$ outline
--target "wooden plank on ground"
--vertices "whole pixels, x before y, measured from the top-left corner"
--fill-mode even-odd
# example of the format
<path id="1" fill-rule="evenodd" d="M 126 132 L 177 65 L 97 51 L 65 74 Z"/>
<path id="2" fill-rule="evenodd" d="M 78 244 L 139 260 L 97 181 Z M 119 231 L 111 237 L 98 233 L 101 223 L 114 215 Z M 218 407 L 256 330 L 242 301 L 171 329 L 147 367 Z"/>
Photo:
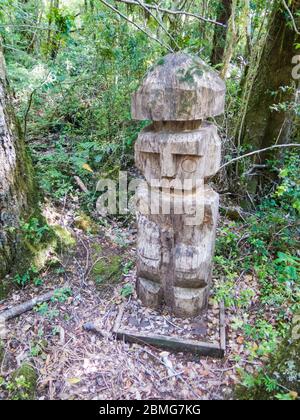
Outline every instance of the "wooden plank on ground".
<path id="1" fill-rule="evenodd" d="M 225 306 L 223 301 L 221 302 L 220 303 L 220 344 L 221 348 L 224 352 L 224 356 L 225 355 L 226 349 L 226 331 L 225 312 Z"/>
<path id="2" fill-rule="evenodd" d="M 180 352 L 187 352 L 207 357 L 222 358 L 225 356 L 226 346 L 226 335 L 225 312 L 224 302 L 220 303 L 220 343 L 218 344 L 185 339 L 184 338 L 174 337 L 143 332 L 134 332 L 128 331 L 121 327 L 122 320 L 125 309 L 125 305 L 121 305 L 120 309 L 113 328 L 113 332 L 117 339 L 130 343 L 134 343 L 148 345 L 155 347 L 163 348 L 171 351 Z"/>
<path id="3" fill-rule="evenodd" d="M 178 352 L 190 352 L 199 355 L 208 357 L 220 358 L 224 358 L 224 351 L 219 345 L 210 343 L 200 342 L 173 337 L 144 333 L 130 332 L 123 329 L 118 329 L 115 333 L 118 339 L 127 342 L 131 343 L 146 344 L 156 347 L 158 347 Z"/>

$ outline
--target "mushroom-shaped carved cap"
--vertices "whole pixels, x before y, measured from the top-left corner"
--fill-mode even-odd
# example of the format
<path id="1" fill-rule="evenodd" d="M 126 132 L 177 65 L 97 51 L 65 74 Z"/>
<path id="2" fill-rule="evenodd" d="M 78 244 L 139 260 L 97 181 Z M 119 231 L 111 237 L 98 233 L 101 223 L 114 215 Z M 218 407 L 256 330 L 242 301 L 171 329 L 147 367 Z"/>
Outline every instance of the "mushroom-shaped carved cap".
<path id="1" fill-rule="evenodd" d="M 160 60 L 155 67 L 150 70 L 146 76 L 137 92 L 133 95 L 132 102 L 132 118 L 138 120 L 167 121 L 178 121 L 201 120 L 224 113 L 225 95 L 226 89 L 224 81 L 220 78 L 218 74 L 207 65 L 200 58 L 184 53 L 170 54 Z"/>

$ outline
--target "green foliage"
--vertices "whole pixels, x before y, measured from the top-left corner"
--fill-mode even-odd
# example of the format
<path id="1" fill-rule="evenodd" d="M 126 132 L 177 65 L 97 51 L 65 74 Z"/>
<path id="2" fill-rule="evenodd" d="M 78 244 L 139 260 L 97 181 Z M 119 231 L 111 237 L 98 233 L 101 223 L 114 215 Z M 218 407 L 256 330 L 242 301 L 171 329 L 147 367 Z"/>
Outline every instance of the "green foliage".
<path id="1" fill-rule="evenodd" d="M 285 358 L 284 345 L 278 347 L 281 340 L 285 340 L 293 317 L 300 311 L 300 291 L 299 276 L 300 260 L 298 255 L 299 243 L 299 217 L 296 203 L 299 195 L 299 177 L 300 157 L 293 154 L 287 154 L 280 169 L 280 181 L 275 192 L 264 198 L 257 211 L 244 222 L 231 224 L 220 229 L 217 241 L 217 251 L 215 261 L 217 274 L 225 279 L 216 281 L 216 299 L 224 301 L 226 306 L 249 310 L 252 304 L 251 287 L 240 287 L 244 277 L 237 273 L 250 273 L 259 282 L 260 292 L 259 300 L 255 309 L 256 313 L 256 321 L 246 313 L 242 313 L 236 321 L 235 328 L 246 338 L 245 345 L 250 361 L 259 358 L 263 360 L 270 357 L 275 358 L 272 370 L 263 368 L 253 375 L 248 374 L 244 375 L 243 388 L 238 390 L 238 397 L 250 399 L 256 398 L 287 399 L 293 400 L 298 398 L 298 389 L 294 389 L 297 358 L 295 354 L 298 350 L 297 343 L 295 352 L 291 353 L 289 362 L 281 362 Z M 291 384 L 291 393 L 285 393 L 286 389 L 282 389 L 282 384 Z M 272 322 L 264 317 L 272 311 Z M 278 172 L 278 161 L 273 167 Z M 278 380 L 279 375 L 282 379 Z"/>
<path id="2" fill-rule="evenodd" d="M 108 174 L 121 168 L 131 168 L 133 161 L 133 144 L 144 123 L 133 122 L 130 113 L 131 95 L 151 64 L 164 64 L 161 56 L 165 53 L 157 43 L 149 43 L 148 37 L 118 17 L 99 2 L 95 2 L 93 11 L 78 9 L 76 5 L 54 7 L 43 10 L 33 0 L 29 0 L 26 5 L 13 1 L 4 3 L 4 25 L 1 29 L 6 43 L 14 49 L 6 51 L 9 74 L 17 93 L 17 103 L 20 117 L 24 119 L 31 99 L 27 120 L 27 135 L 37 170 L 37 178 L 43 191 L 52 198 L 59 201 L 78 193 L 78 187 L 74 181 L 74 175 L 79 176 L 92 193 L 88 194 L 80 193 L 82 205 L 90 211 L 94 207 L 97 196 L 94 192 L 97 179 L 104 174 Z M 202 47 L 196 22 L 192 21 L 185 25 L 184 36 L 179 18 L 171 32 L 180 46 L 196 52 Z M 49 31 L 38 30 L 35 36 L 22 25 L 30 23 L 34 27 L 39 15 L 39 27 L 51 28 Z M 186 77 L 190 78 L 202 71 L 195 66 Z M 88 164 L 95 173 L 90 173 L 83 169 L 83 164 Z M 150 19 L 153 31 L 157 31 L 157 22 Z M 204 40 L 207 55 L 211 47 L 207 40 Z M 15 30 L 11 31 L 5 25 L 16 24 Z M 166 19 L 165 25 L 172 26 L 172 22 Z M 208 31 L 213 36 L 213 26 Z M 76 17 L 80 12 L 80 20 Z M 126 7 L 121 4 L 121 9 Z"/>
<path id="3" fill-rule="evenodd" d="M 280 185 L 276 188 L 275 197 L 280 200 L 281 207 L 292 214 L 300 215 L 300 161 L 299 154 L 291 153 L 286 155 L 284 167 L 280 170 L 279 174 L 281 181 Z"/>
<path id="4" fill-rule="evenodd" d="M 72 295 L 72 290 L 69 288 L 62 288 L 55 291 L 54 295 L 51 300 L 52 302 L 65 303 Z"/>
<path id="5" fill-rule="evenodd" d="M 24 238 L 30 242 L 34 245 L 36 245 L 40 243 L 45 239 L 45 235 L 50 232 L 50 229 L 48 225 L 42 225 L 40 220 L 36 218 L 32 218 L 27 222 L 21 221 L 20 226 L 21 232 Z"/>
<path id="6" fill-rule="evenodd" d="M 40 280 L 37 275 L 38 275 L 39 271 L 36 267 L 32 266 L 29 269 L 22 274 L 16 274 L 14 278 L 14 281 L 18 286 L 23 287 L 30 283 L 32 281 L 33 281 L 37 284 L 40 283 Z"/>
<path id="7" fill-rule="evenodd" d="M 47 302 L 43 302 L 45 303 L 40 304 L 35 307 L 35 311 L 40 315 L 50 320 L 53 320 L 59 316 L 59 310 L 54 308 L 50 308 Z"/>
<path id="8" fill-rule="evenodd" d="M 126 275 L 128 275 L 130 271 L 134 268 L 134 264 L 135 265 L 133 261 L 128 261 L 124 266 L 123 270 L 123 274 Z"/>
<path id="9" fill-rule="evenodd" d="M 6 382 L 3 378 L 0 378 L 0 386 L 7 391 L 9 395 L 9 399 L 14 400 L 33 400 L 35 395 L 37 384 L 37 374 L 35 370 L 31 365 L 25 363 L 13 373 L 9 381 Z"/>
<path id="10" fill-rule="evenodd" d="M 182 83 L 186 83 L 192 87 L 195 86 L 196 80 L 197 78 L 201 78 L 203 76 L 205 67 L 196 62 L 193 65 L 185 71 L 184 70 L 180 70 L 178 71 L 179 81 Z"/>
<path id="11" fill-rule="evenodd" d="M 104 257 L 94 264 L 93 268 L 92 273 L 96 283 L 99 286 L 104 286 L 110 283 L 113 283 L 119 281 L 122 275 L 123 268 L 122 265 L 122 259 L 119 255 L 115 255 L 108 257 Z"/>
<path id="12" fill-rule="evenodd" d="M 274 261 L 276 265 L 276 270 L 279 274 L 278 279 L 281 282 L 290 282 L 292 283 L 300 280 L 299 273 L 300 275 L 300 258 L 294 256 L 279 252 L 278 254 L 278 258 Z"/>
<path id="13" fill-rule="evenodd" d="M 265 356 L 271 354 L 277 348 L 278 338 L 279 335 L 277 330 L 268 322 L 264 320 L 259 320 L 254 326 L 250 324 L 245 324 L 243 328 L 245 334 L 249 339 L 254 341 L 260 344 L 253 351 L 259 356 Z M 251 345 L 249 345 L 249 349 L 251 349 Z"/>
<path id="14" fill-rule="evenodd" d="M 130 284 L 128 284 L 124 286 L 121 291 L 121 296 L 125 298 L 129 297 L 129 296 L 133 295 L 134 289 L 132 285 Z"/>

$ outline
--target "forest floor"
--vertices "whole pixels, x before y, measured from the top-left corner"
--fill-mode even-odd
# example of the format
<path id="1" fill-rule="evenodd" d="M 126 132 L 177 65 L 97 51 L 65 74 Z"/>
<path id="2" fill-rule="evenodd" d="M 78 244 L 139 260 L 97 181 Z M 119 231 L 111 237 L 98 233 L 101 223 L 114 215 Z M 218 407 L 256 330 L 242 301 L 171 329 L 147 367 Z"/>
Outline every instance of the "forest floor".
<path id="1" fill-rule="evenodd" d="M 120 305 L 135 299 L 134 291 L 135 227 L 123 229 L 113 222 L 106 227 L 102 227 L 92 234 L 74 226 L 74 208 L 65 206 L 59 209 L 49 206 L 46 212 L 48 222 L 68 229 L 76 239 L 77 246 L 63 254 L 56 256 L 57 264 L 43 273 L 41 286 L 30 285 L 23 289 L 15 290 L 7 299 L 0 302 L 0 312 L 45 292 L 67 286 L 72 292 L 63 299 L 43 305 L 8 322 L 8 334 L 5 340 L 5 352 L 1 367 L 0 376 L 6 379 L 24 361 L 29 360 L 38 373 L 38 383 L 36 395 L 38 399 L 159 399 L 224 399 L 231 398 L 234 387 L 240 380 L 238 372 L 241 368 L 250 373 L 254 372 L 257 362 L 247 360 L 243 337 L 239 336 L 231 327 L 231 321 L 237 315 L 231 310 L 226 310 L 227 348 L 226 357 L 222 360 L 218 360 L 186 354 L 168 352 L 144 345 L 135 344 L 131 345 L 117 340 L 110 332 Z M 93 275 L 94 268 L 103 257 L 120 256 L 126 267 L 111 284 L 99 285 Z M 83 329 L 84 324 L 93 320 L 108 334 L 103 337 Z M 132 286 L 133 294 L 125 297 L 123 292 Z M 218 314 L 217 308 L 212 302 L 212 313 Z M 6 398 L 6 391 L 0 391 L 0 398 Z M 218 321 L 210 321 L 211 328 Z M 167 311 L 164 318 L 168 318 Z"/>

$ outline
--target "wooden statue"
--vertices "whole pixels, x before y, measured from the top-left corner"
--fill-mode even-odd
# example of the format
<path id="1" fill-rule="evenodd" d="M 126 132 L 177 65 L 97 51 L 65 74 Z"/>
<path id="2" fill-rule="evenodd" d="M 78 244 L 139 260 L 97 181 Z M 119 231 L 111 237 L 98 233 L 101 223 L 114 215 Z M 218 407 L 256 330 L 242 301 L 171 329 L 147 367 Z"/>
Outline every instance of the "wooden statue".
<path id="1" fill-rule="evenodd" d="M 225 85 L 218 75 L 213 71 L 200 59 L 183 53 L 168 54 L 148 74 L 132 99 L 132 115 L 135 120 L 153 120 L 152 124 L 144 129 L 140 134 L 136 144 L 136 166 L 145 175 L 146 185 L 141 186 L 138 192 L 138 208 L 137 212 L 138 232 L 137 294 L 145 306 L 158 307 L 164 302 L 175 315 L 182 317 L 195 317 L 207 308 L 212 272 L 212 264 L 218 215 L 219 197 L 207 184 L 208 179 L 219 171 L 221 156 L 221 143 L 214 125 L 205 121 L 206 117 L 213 117 L 224 112 Z"/>

